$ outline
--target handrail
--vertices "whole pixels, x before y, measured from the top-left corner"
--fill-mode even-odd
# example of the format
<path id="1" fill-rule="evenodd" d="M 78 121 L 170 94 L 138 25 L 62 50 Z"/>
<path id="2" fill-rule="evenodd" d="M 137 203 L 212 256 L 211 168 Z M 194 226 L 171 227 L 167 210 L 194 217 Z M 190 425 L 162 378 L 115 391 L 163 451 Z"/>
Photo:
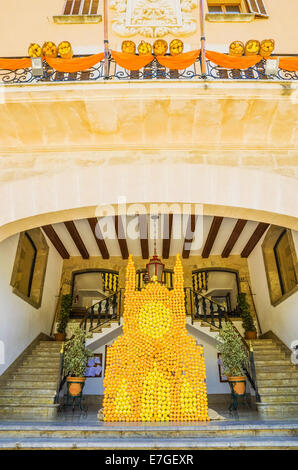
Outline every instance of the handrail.
<path id="1" fill-rule="evenodd" d="M 85 329 L 86 331 L 88 318 L 90 322 L 89 331 L 93 331 L 99 328 L 113 319 L 118 319 L 119 326 L 121 319 L 122 297 L 122 290 L 124 289 L 120 288 L 119 290 L 102 299 L 93 305 L 87 308 L 84 317 L 80 323 L 80 327 Z M 96 318 L 94 311 L 97 310 L 97 323 L 93 328 L 93 322 Z M 103 303 L 105 303 L 105 310 L 104 312 L 105 318 L 102 318 L 103 311 L 102 306 Z M 111 306 L 113 311 L 111 315 L 110 311 Z"/>
<path id="2" fill-rule="evenodd" d="M 190 311 L 193 325 L 195 319 L 200 319 L 207 323 L 220 329 L 222 328 L 222 319 L 226 322 L 232 325 L 233 329 L 241 340 L 244 347 L 246 351 L 249 367 L 248 368 L 243 364 L 243 369 L 252 387 L 255 391 L 257 401 L 261 401 L 258 391 L 256 376 L 254 356 L 252 345 L 247 343 L 229 317 L 226 307 L 213 300 L 207 296 L 190 288 L 185 288 L 186 295 L 185 296 L 185 304 L 187 309 L 187 290 L 191 293 L 190 304 Z M 194 311 L 192 303 L 193 301 L 193 297 L 195 297 L 194 301 L 196 304 L 196 298 L 198 296 L 202 299 L 203 309 L 203 314 L 196 315 L 200 306 L 196 305 L 196 311 Z M 209 302 L 210 315 L 208 316 L 206 312 L 207 310 L 206 302 Z M 216 316 L 219 320 L 218 325 L 215 325 L 214 320 Z M 215 312 L 213 305 L 217 305 L 216 306 L 218 310 Z M 211 316 L 211 321 L 208 320 Z"/>
<path id="3" fill-rule="evenodd" d="M 97 305 L 104 301 L 105 301 L 114 295 L 116 293 L 113 293 L 108 296 L 105 297 L 96 303 L 87 307 L 86 306 L 86 311 L 84 316 L 79 325 L 81 328 L 88 315 L 88 310 L 92 308 L 93 306 L 93 308 Z"/>
<path id="4" fill-rule="evenodd" d="M 62 342 L 62 344 L 60 352 L 60 361 L 59 366 L 58 381 L 56 391 L 55 399 L 55 403 L 56 405 L 59 401 L 59 394 L 65 382 L 66 377 L 64 376 L 63 378 L 64 360 L 64 342 Z"/>

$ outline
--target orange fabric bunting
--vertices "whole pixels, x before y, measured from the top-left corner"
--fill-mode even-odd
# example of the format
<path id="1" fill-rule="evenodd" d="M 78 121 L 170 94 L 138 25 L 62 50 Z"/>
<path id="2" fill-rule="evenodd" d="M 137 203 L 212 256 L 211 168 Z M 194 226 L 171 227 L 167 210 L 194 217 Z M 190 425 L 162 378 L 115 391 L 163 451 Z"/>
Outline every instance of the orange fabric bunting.
<path id="1" fill-rule="evenodd" d="M 111 51 L 113 57 L 115 61 L 119 66 L 124 68 L 128 70 L 138 70 L 150 63 L 153 59 L 153 55 L 151 54 L 142 55 L 138 56 L 138 55 L 121 52 Z"/>
<path id="2" fill-rule="evenodd" d="M 157 56 L 157 59 L 159 63 L 163 66 L 168 68 L 172 70 L 182 70 L 187 68 L 193 64 L 196 60 L 200 54 L 200 50 L 196 50 L 188 52 L 179 54 L 180 55 L 172 56 Z"/>
<path id="3" fill-rule="evenodd" d="M 13 70 L 22 69 L 26 68 L 31 67 L 31 62 L 30 58 L 14 59 L 12 59 L 0 58 L 0 69 L 9 70 Z"/>
<path id="4" fill-rule="evenodd" d="M 212 51 L 206 51 L 206 58 L 219 66 L 230 69 L 246 69 L 253 66 L 262 60 L 262 57 L 259 55 L 252 56 L 236 57 Z"/>
<path id="5" fill-rule="evenodd" d="M 67 59 L 55 58 L 45 57 L 46 60 L 49 66 L 60 72 L 67 72 L 72 73 L 87 70 L 95 65 L 104 59 L 104 53 L 101 53 L 93 55 L 87 57 L 83 57 Z"/>
<path id="6" fill-rule="evenodd" d="M 280 57 L 279 60 L 279 67 L 284 70 L 289 71 L 298 71 L 298 57 Z"/>

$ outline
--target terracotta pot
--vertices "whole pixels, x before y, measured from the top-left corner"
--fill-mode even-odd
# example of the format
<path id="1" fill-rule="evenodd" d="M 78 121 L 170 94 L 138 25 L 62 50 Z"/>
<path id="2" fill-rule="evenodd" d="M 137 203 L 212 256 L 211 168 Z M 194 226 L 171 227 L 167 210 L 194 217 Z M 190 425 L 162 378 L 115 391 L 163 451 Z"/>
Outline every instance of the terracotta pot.
<path id="1" fill-rule="evenodd" d="M 68 387 L 69 394 L 72 396 L 78 396 L 81 392 L 83 388 L 86 378 L 84 377 L 67 377 Z"/>
<path id="2" fill-rule="evenodd" d="M 54 336 L 55 337 L 55 341 L 65 341 L 66 335 L 65 333 L 55 333 Z"/>
<path id="3" fill-rule="evenodd" d="M 235 382 L 242 381 L 240 382 L 235 384 L 234 387 L 234 392 L 239 395 L 243 395 L 245 392 L 245 385 L 246 377 L 244 376 L 237 376 L 233 377 L 227 377 L 228 381 L 231 382 Z"/>
<path id="4" fill-rule="evenodd" d="M 257 338 L 257 332 L 255 331 L 246 331 L 244 337 L 245 335 L 245 339 L 247 339 L 252 340 Z"/>

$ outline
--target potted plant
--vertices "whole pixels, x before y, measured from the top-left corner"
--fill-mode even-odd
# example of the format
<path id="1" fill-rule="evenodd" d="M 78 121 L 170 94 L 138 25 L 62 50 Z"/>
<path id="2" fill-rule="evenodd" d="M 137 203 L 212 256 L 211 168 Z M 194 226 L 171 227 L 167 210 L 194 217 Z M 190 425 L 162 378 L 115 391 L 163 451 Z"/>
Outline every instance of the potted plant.
<path id="1" fill-rule="evenodd" d="M 62 296 L 60 313 L 59 322 L 57 329 L 57 333 L 55 333 L 55 340 L 58 341 L 64 341 L 66 336 L 66 329 L 70 313 L 70 311 L 72 304 L 72 297 L 70 294 L 66 294 Z"/>
<path id="2" fill-rule="evenodd" d="M 257 331 L 255 326 L 254 321 L 250 312 L 250 307 L 246 299 L 246 294 L 241 292 L 238 296 L 238 306 L 241 313 L 242 321 L 242 326 L 245 332 L 245 339 L 256 339 L 257 337 Z"/>
<path id="3" fill-rule="evenodd" d="M 83 388 L 85 381 L 86 380 L 84 376 L 88 360 L 89 357 L 93 355 L 85 346 L 86 335 L 84 331 L 79 327 L 77 327 L 74 332 L 73 337 L 67 342 L 65 346 L 64 359 L 64 371 L 67 376 L 68 388 L 70 395 L 75 396 L 79 395 Z"/>
<path id="4" fill-rule="evenodd" d="M 241 339 L 230 322 L 225 322 L 217 338 L 217 348 L 221 355 L 222 363 L 224 372 L 229 382 L 238 382 L 234 384 L 234 392 L 242 396 L 245 392 L 245 382 L 246 378 L 243 369 L 248 363 L 247 353 Z"/>

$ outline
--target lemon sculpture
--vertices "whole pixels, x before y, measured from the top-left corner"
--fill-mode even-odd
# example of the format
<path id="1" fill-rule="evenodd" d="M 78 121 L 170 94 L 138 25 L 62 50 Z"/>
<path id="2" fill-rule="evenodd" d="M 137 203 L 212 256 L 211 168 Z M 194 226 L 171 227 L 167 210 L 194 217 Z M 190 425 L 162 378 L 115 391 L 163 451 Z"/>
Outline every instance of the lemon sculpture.
<path id="1" fill-rule="evenodd" d="M 125 290 L 123 335 L 117 338 L 112 346 L 108 348 L 104 384 L 105 388 L 103 406 L 104 420 L 110 422 L 162 422 L 209 421 L 208 412 L 205 365 L 202 346 L 197 345 L 193 337 L 187 334 L 184 294 L 183 268 L 178 254 L 174 271 L 174 289 L 170 290 L 155 280 L 140 291 L 136 291 L 136 271 L 131 255 L 128 261 Z"/>

